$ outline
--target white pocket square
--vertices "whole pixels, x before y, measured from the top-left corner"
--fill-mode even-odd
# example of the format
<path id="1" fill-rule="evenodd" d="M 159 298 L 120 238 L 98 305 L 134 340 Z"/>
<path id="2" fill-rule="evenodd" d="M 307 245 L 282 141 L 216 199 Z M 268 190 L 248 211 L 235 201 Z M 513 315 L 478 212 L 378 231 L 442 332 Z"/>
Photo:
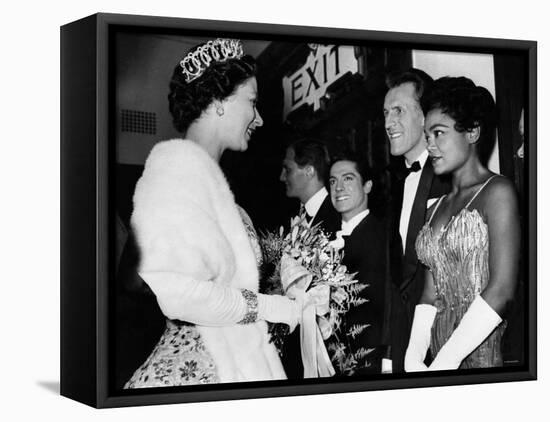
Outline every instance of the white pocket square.
<path id="1" fill-rule="evenodd" d="M 427 200 L 427 209 L 428 209 L 439 199 L 437 198 L 432 198 Z"/>

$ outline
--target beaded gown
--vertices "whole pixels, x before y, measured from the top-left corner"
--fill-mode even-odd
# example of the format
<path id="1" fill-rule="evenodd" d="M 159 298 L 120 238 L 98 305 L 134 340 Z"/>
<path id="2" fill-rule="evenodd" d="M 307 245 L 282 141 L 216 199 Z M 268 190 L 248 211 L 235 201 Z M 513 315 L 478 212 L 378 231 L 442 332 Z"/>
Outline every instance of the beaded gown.
<path id="1" fill-rule="evenodd" d="M 134 373 L 124 386 L 125 389 L 161 387 L 216 383 L 220 382 L 217 372 L 215 362 L 205 346 L 197 327 L 193 324 L 182 321 L 167 319 L 165 329 L 159 341 L 147 359 Z M 240 215 L 252 246 L 258 267 L 261 263 L 263 258 L 256 231 L 249 216 L 242 208 L 238 207 Z"/>
<path id="2" fill-rule="evenodd" d="M 421 262 L 429 268 L 433 275 L 436 293 L 436 300 L 434 304 L 437 310 L 431 333 L 431 350 L 434 358 L 452 334 L 473 301 L 487 286 L 489 279 L 489 238 L 488 227 L 478 210 L 469 208 L 475 198 L 494 176 L 492 175 L 474 195 L 462 210 L 437 232 L 432 231 L 431 221 L 444 196 L 440 198 L 429 220 L 420 231 L 416 241 L 417 254 Z M 475 350 L 462 361 L 459 369 L 494 367 L 502 366 L 501 340 L 506 326 L 504 320 Z"/>

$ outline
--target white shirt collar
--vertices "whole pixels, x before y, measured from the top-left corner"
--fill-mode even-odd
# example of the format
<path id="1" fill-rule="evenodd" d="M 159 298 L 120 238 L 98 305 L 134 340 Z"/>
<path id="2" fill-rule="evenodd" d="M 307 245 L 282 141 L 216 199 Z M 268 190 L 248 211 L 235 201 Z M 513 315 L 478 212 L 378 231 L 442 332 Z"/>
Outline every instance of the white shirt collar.
<path id="1" fill-rule="evenodd" d="M 314 217 L 317 213 L 325 199 L 328 195 L 328 191 L 324 186 L 318 191 L 305 203 L 305 209 L 309 217 Z"/>
<path id="2" fill-rule="evenodd" d="M 366 209 L 358 214 L 348 221 L 346 222 L 342 220 L 341 227 L 341 231 L 343 236 L 348 236 L 352 233 L 355 228 L 369 213 L 369 209 Z"/>
<path id="3" fill-rule="evenodd" d="M 422 168 L 423 168 L 428 158 L 428 154 L 429 156 L 427 149 L 424 149 L 423 151 L 416 160 L 413 161 L 413 162 L 418 161 L 421 167 Z M 405 160 L 405 164 L 407 168 L 410 168 L 412 165 L 412 163 L 410 164 L 408 163 L 406 159 Z"/>

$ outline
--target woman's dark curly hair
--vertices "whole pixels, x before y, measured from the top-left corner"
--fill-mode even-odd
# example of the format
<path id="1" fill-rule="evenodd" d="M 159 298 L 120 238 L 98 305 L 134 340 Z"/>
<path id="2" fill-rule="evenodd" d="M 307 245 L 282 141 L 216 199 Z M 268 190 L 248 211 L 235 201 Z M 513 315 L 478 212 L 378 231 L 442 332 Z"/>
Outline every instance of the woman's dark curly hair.
<path id="1" fill-rule="evenodd" d="M 480 128 L 480 137 L 477 143 L 477 149 L 481 162 L 486 164 L 490 154 L 493 149 L 496 138 L 496 107 L 494 99 L 486 88 L 475 85 L 472 80 L 465 77 L 443 77 L 435 81 L 430 92 L 420 100 L 425 116 L 430 110 L 438 109 L 443 113 L 455 120 L 454 129 L 460 132 L 465 132 L 476 128 Z"/>
<path id="2" fill-rule="evenodd" d="M 187 84 L 179 62 L 175 68 L 169 86 L 169 109 L 173 119 L 174 126 L 178 132 L 185 133 L 192 122 L 197 119 L 213 100 L 223 100 L 232 94 L 238 86 L 256 74 L 256 63 L 253 57 L 245 55 L 239 59 L 229 59 L 223 62 L 213 62 L 200 77 Z M 197 45 L 191 49 L 189 53 L 197 49 L 201 45 Z"/>

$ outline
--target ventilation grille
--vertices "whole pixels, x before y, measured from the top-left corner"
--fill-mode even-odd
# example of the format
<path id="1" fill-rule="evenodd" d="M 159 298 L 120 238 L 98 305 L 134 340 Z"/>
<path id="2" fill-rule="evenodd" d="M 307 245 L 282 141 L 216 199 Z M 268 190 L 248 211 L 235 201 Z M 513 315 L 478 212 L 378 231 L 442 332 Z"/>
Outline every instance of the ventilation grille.
<path id="1" fill-rule="evenodd" d="M 125 109 L 121 109 L 121 132 L 129 132 L 156 135 L 156 114 L 151 112 L 147 112 Z"/>

